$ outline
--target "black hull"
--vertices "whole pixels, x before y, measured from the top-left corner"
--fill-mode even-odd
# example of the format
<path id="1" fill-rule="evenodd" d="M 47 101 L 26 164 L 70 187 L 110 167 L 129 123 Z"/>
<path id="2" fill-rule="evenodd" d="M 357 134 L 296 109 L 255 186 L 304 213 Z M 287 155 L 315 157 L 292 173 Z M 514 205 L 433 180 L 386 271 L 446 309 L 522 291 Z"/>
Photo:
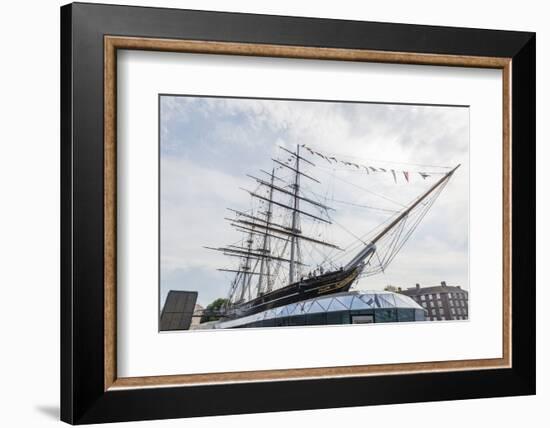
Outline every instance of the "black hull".
<path id="1" fill-rule="evenodd" d="M 355 268 L 351 270 L 330 272 L 313 278 L 306 278 L 300 281 L 258 297 L 236 308 L 236 316 L 241 317 L 250 315 L 267 310 L 293 303 L 304 301 L 316 297 L 335 293 L 348 291 L 354 281 L 359 276 L 360 268 Z"/>

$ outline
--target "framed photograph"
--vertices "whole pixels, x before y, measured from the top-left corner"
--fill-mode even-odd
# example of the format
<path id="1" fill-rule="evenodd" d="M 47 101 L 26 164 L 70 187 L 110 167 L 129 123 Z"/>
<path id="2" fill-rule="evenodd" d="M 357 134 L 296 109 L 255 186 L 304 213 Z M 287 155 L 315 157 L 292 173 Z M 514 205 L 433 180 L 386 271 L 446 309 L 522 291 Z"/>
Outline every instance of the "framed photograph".
<path id="1" fill-rule="evenodd" d="M 62 196 L 61 335 L 61 419 L 72 424 L 107 422 L 535 394 L 535 37 L 533 33 L 76 3 L 61 7 L 61 192 Z"/>

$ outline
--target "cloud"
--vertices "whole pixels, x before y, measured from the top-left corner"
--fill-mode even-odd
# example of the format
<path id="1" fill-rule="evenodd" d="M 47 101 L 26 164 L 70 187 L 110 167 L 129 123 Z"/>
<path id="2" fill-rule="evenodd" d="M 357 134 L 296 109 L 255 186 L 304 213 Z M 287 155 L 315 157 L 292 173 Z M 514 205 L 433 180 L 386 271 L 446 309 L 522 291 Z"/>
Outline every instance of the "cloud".
<path id="1" fill-rule="evenodd" d="M 440 166 L 462 165 L 411 238 L 383 275 L 363 279 L 359 285 L 364 288 L 381 288 L 390 283 L 405 287 L 420 283 L 433 284 L 442 281 L 468 288 L 469 110 L 463 107 L 418 106 L 357 103 L 339 103 L 162 96 L 161 105 L 161 288 L 164 296 L 168 287 L 177 286 L 172 278 L 207 297 L 226 296 L 231 279 L 220 275 L 214 269 L 228 263 L 221 254 L 204 250 L 203 245 L 219 246 L 238 242 L 243 238 L 222 219 L 228 215 L 226 208 L 245 210 L 260 206 L 258 200 L 252 203 L 243 188 L 254 190 L 254 183 L 245 174 L 259 175 L 259 169 L 271 170 L 273 157 L 284 157 L 278 146 L 295 148 L 297 144 L 306 144 L 321 151 L 355 161 L 398 170 L 398 185 L 394 182 L 391 174 L 369 175 L 332 166 L 320 158 L 312 159 L 317 165 L 308 172 L 322 181 L 322 186 L 302 178 L 302 190 L 338 209 L 332 214 L 335 222 L 332 226 L 313 224 L 309 230 L 304 219 L 303 231 L 332 240 L 343 246 L 357 241 L 354 236 L 363 235 L 387 217 L 389 212 L 357 207 L 361 205 L 396 211 L 427 189 L 439 175 L 424 180 L 414 173 L 409 184 L 404 181 L 401 170 L 441 172 Z M 315 264 L 324 255 L 305 242 L 302 249 L 304 257 L 310 257 Z M 315 213 L 315 208 L 303 202 L 303 209 Z M 278 174 L 283 177 L 291 175 L 291 171 L 279 170 Z M 356 205 L 343 204 L 338 201 L 350 202 Z"/>

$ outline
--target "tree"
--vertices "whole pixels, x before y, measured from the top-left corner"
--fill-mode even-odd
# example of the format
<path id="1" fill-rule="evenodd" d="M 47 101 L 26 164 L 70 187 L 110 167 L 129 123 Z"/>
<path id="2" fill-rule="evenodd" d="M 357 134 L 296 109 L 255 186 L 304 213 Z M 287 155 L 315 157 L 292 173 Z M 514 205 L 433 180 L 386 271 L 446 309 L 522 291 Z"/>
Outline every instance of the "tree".
<path id="1" fill-rule="evenodd" d="M 394 286 L 390 285 L 388 285 L 384 287 L 384 291 L 397 292 L 398 290 L 398 288 Z"/>
<path id="2" fill-rule="evenodd" d="M 205 310 L 206 313 L 219 311 L 228 301 L 228 299 L 222 298 L 218 298 L 208 305 L 207 306 Z M 220 317 L 213 315 L 203 315 L 200 320 L 200 323 L 219 320 Z"/>

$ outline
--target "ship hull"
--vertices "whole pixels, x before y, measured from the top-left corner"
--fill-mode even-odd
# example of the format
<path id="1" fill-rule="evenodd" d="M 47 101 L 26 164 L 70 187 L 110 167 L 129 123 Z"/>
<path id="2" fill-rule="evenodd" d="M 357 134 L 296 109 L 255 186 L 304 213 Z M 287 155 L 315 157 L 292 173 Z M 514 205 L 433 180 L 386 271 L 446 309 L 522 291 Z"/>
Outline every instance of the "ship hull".
<path id="1" fill-rule="evenodd" d="M 290 304 L 308 300 L 315 297 L 322 296 L 334 293 L 348 291 L 352 284 L 358 276 L 360 272 L 361 268 L 353 268 L 355 269 L 331 272 L 311 278 L 305 278 L 300 281 L 265 294 L 254 299 L 239 307 L 235 308 L 235 316 L 240 317 L 254 314 L 263 311 Z"/>

